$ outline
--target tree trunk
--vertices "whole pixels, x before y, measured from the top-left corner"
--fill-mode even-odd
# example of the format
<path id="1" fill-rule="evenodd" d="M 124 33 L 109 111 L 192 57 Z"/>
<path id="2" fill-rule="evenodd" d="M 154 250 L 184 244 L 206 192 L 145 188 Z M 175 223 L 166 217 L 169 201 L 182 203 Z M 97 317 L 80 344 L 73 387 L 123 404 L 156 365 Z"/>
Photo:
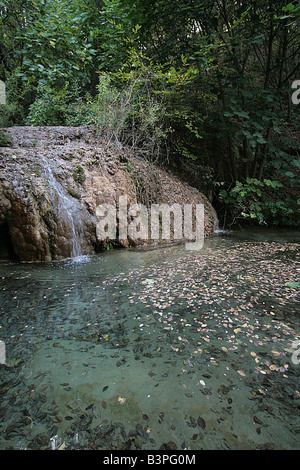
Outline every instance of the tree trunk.
<path id="1" fill-rule="evenodd" d="M 259 166 L 257 179 L 260 180 L 262 179 L 264 167 L 266 162 L 269 139 L 271 131 L 271 127 L 269 127 L 267 132 L 266 139 L 267 142 L 264 144 L 263 151 L 263 157 L 260 163 L 260 166 Z"/>

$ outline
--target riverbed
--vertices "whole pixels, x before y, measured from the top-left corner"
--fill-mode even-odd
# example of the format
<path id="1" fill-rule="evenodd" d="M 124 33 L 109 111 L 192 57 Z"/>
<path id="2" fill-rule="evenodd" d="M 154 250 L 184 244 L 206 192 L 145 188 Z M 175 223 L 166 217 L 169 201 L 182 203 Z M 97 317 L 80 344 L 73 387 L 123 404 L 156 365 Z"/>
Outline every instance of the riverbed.
<path id="1" fill-rule="evenodd" d="M 257 229 L 236 232 L 220 231 L 205 241 L 203 249 L 189 252 L 183 245 L 150 249 L 125 249 L 49 263 L 20 263 L 4 259 L 0 260 L 0 338 L 5 344 L 5 364 L 0 365 L 0 449 L 25 449 L 148 450 L 300 449 L 300 338 L 299 289 L 291 286 L 299 280 L 299 259 L 300 237 L 297 231 Z"/>

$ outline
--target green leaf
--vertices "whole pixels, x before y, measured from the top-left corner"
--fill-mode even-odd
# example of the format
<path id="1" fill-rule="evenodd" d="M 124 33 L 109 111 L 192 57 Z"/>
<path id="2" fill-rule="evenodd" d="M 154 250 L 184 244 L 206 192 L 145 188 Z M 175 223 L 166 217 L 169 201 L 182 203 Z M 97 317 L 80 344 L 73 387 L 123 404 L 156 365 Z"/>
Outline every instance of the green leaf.
<path id="1" fill-rule="evenodd" d="M 295 9 L 295 5 L 293 3 L 289 3 L 288 5 L 282 7 L 282 11 L 287 12 L 293 12 Z"/>
<path id="2" fill-rule="evenodd" d="M 279 182 L 274 180 L 275 181 L 272 181 L 268 179 L 265 179 L 263 180 L 266 185 L 274 188 L 283 187 L 283 184 Z"/>
<path id="3" fill-rule="evenodd" d="M 226 196 L 228 195 L 226 190 L 222 190 L 219 192 L 219 196 L 222 198 L 228 197 Z"/>
<path id="4" fill-rule="evenodd" d="M 233 112 L 225 111 L 224 114 L 225 117 L 231 117 L 235 114 Z"/>
<path id="5" fill-rule="evenodd" d="M 296 174 L 290 171 L 286 171 L 285 173 L 284 171 L 285 176 L 292 178 L 293 178 L 297 175 Z"/>
<path id="6" fill-rule="evenodd" d="M 263 137 L 259 137 L 257 140 L 258 143 L 262 144 L 266 144 L 267 142 Z"/>
<path id="7" fill-rule="evenodd" d="M 300 286 L 300 282 L 294 282 L 290 281 L 292 282 L 287 282 L 284 284 L 288 287 L 294 288 L 298 288 L 299 290 Z"/>
<path id="8" fill-rule="evenodd" d="M 249 119 L 249 114 L 244 111 L 235 111 L 235 114 L 239 116 L 240 117 L 247 119 Z"/>
<path id="9" fill-rule="evenodd" d="M 292 162 L 292 164 L 298 168 L 300 168 L 300 159 L 294 159 Z"/>

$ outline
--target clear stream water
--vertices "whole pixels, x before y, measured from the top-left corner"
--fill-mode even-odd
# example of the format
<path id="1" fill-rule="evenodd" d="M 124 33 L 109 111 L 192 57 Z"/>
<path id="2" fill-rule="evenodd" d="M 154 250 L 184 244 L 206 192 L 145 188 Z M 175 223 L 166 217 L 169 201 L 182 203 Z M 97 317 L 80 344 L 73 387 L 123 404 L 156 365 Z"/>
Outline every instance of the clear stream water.
<path id="1" fill-rule="evenodd" d="M 254 229 L 235 233 L 220 232 L 205 241 L 204 247 L 200 252 L 187 251 L 184 246 L 162 247 L 150 250 L 116 250 L 88 257 L 80 257 L 52 263 L 18 263 L 4 259 L 0 260 L 0 338 L 6 345 L 6 364 L 0 366 L 0 449 L 132 449 L 300 449 L 300 337 L 299 290 L 285 285 L 299 280 L 299 233 L 295 231 Z"/>

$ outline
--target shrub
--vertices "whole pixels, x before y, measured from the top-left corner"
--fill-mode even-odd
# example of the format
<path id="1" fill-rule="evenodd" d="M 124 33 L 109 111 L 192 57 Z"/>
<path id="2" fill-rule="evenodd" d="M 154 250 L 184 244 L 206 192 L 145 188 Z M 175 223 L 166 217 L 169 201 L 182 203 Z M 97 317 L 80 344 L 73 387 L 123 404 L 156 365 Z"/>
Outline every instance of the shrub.
<path id="1" fill-rule="evenodd" d="M 20 125 L 24 124 L 25 120 L 25 113 L 23 107 L 16 103 L 8 103 L 10 104 L 0 105 L 0 127 L 10 127 L 16 125 Z"/>
<path id="2" fill-rule="evenodd" d="M 37 98 L 34 102 L 30 107 L 29 114 L 27 119 L 29 124 L 35 126 L 49 126 L 64 125 L 66 120 L 65 113 L 65 104 L 60 102 L 59 97 L 49 93 L 44 93 L 41 97 Z"/>
<path id="3" fill-rule="evenodd" d="M 294 200 L 289 193 L 282 192 L 283 184 L 277 181 L 268 179 L 260 180 L 253 178 L 247 178 L 244 183 L 237 181 L 232 189 L 224 190 L 219 191 L 219 198 L 226 203 L 232 214 L 233 222 L 238 218 L 262 224 L 279 225 L 298 226 L 300 218 L 299 214 L 300 204 L 300 199 Z"/>
<path id="4" fill-rule="evenodd" d="M 75 100 L 75 101 L 65 105 L 65 125 L 70 126 L 79 126 L 92 125 L 97 123 L 95 117 L 91 108 L 93 104 L 91 98 L 88 94 L 85 98 L 80 98 Z"/>
<path id="5" fill-rule="evenodd" d="M 60 125 L 71 126 L 79 126 L 92 124 L 96 124 L 97 122 L 93 113 L 93 104 L 91 96 L 88 94 L 83 98 L 79 97 L 76 88 L 70 90 L 68 81 L 64 88 L 59 90 L 54 89 L 47 86 L 42 87 L 36 99 L 30 108 L 27 120 L 29 125 L 40 126 L 56 126 Z"/>
<path id="6" fill-rule="evenodd" d="M 84 170 L 81 166 L 77 166 L 75 171 L 73 173 L 73 177 L 75 182 L 78 183 L 82 184 L 85 180 L 85 177 Z"/>

